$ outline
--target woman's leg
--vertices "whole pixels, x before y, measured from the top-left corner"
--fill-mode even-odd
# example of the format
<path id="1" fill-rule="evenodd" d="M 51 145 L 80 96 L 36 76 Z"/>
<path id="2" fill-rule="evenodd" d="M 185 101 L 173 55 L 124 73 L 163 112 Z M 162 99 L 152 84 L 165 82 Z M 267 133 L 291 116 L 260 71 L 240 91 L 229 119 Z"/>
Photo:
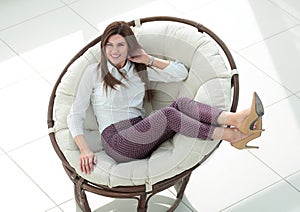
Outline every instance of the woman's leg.
<path id="1" fill-rule="evenodd" d="M 171 104 L 170 107 L 173 107 L 190 117 L 204 123 L 216 125 L 218 125 L 217 120 L 219 116 L 219 115 L 224 111 L 220 109 L 215 107 L 210 106 L 186 97 L 180 97 Z"/>
<path id="2" fill-rule="evenodd" d="M 204 104 L 191 99 L 186 97 L 180 97 L 170 105 L 170 106 L 175 108 L 185 114 L 201 122 L 218 126 L 223 125 L 234 126 L 237 128 L 239 128 L 241 124 L 244 120 L 250 113 L 250 108 L 241 111 L 236 113 L 221 110 L 221 109 Z"/>
<path id="3" fill-rule="evenodd" d="M 149 155 L 162 143 L 173 136 L 174 136 L 175 132 L 167 129 L 163 132 L 156 129 L 158 128 L 151 126 L 151 125 L 148 119 L 144 119 L 144 120 L 140 118 L 140 123 L 133 125 L 129 124 L 126 129 L 118 130 L 120 123 L 123 127 L 125 125 L 123 121 L 113 124 L 106 128 L 102 133 L 102 140 L 103 146 L 107 154 L 113 158 L 118 162 L 126 162 L 147 157 Z M 128 124 L 128 121 L 125 122 Z"/>
<path id="4" fill-rule="evenodd" d="M 112 125 L 105 129 L 102 134 L 104 147 L 107 153 L 117 161 L 119 162 L 123 162 L 146 157 L 154 151 L 161 143 L 170 138 L 176 133 L 179 133 L 191 137 L 205 139 L 211 139 L 215 126 L 201 122 L 179 111 L 173 107 L 166 107 L 150 115 L 143 120 L 141 120 L 135 124 L 131 124 L 133 121 L 122 121 Z M 128 127 L 123 127 L 128 124 Z M 210 110 L 209 114 L 211 114 Z"/>

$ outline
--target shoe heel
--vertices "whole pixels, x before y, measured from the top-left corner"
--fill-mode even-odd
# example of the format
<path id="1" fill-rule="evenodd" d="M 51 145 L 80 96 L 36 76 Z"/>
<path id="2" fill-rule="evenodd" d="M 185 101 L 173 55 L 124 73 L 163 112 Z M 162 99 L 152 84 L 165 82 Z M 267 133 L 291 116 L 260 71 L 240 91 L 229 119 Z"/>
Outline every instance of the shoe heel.
<path id="1" fill-rule="evenodd" d="M 240 141 L 233 143 L 230 144 L 237 149 L 241 149 L 239 150 L 246 149 L 253 149 L 253 148 L 257 149 L 260 147 L 256 146 L 248 146 L 247 143 L 254 139 L 255 139 L 261 136 L 261 133 L 252 133 L 252 134 L 245 138 Z"/>
<path id="2" fill-rule="evenodd" d="M 241 150 L 244 149 L 257 149 L 260 147 L 256 146 L 249 146 L 243 143 L 240 143 L 239 142 L 231 144 L 231 145 L 237 149 Z"/>
<path id="3" fill-rule="evenodd" d="M 245 148 L 246 149 L 259 149 L 259 147 L 257 146 L 250 146 L 246 145 Z"/>

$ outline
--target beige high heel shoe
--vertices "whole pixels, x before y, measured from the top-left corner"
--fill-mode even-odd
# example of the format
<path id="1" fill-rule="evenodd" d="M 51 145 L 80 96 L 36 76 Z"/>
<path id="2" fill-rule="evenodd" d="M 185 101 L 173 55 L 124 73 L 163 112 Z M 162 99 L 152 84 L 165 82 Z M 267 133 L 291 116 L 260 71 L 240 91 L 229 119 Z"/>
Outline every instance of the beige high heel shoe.
<path id="1" fill-rule="evenodd" d="M 252 101 L 251 110 L 249 116 L 244 120 L 239 128 L 240 131 L 245 134 L 249 134 L 251 133 L 264 131 L 265 130 L 259 127 L 258 126 L 258 121 L 264 114 L 264 108 L 262 103 L 259 97 L 256 92 L 254 92 Z M 256 127 L 254 130 L 254 126 L 256 125 Z"/>
<path id="2" fill-rule="evenodd" d="M 259 130 L 261 129 L 262 129 L 262 118 L 259 118 L 256 122 L 255 126 L 255 130 L 253 130 L 251 134 L 247 137 L 237 142 L 233 143 L 231 143 L 232 146 L 238 149 L 247 149 L 254 148 L 258 149 L 260 147 L 256 146 L 248 146 L 247 143 L 261 136 L 261 134 L 263 130 Z M 258 130 L 256 130 L 257 128 Z"/>

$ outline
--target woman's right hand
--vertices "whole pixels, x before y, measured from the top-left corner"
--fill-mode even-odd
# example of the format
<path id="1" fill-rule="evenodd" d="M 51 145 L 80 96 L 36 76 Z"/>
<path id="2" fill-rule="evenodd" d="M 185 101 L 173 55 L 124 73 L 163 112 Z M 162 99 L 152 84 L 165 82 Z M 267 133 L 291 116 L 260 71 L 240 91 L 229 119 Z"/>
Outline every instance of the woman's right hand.
<path id="1" fill-rule="evenodd" d="M 97 159 L 95 155 L 92 151 L 88 149 L 89 150 L 85 150 L 80 153 L 80 161 L 79 165 L 82 173 L 89 174 L 94 170 L 94 165 L 96 165 L 97 161 Z"/>
<path id="2" fill-rule="evenodd" d="M 76 135 L 74 139 L 80 151 L 80 159 L 79 164 L 81 172 L 85 173 L 86 174 L 90 174 L 94 169 L 94 165 L 96 165 L 97 161 L 97 159 L 95 155 L 90 149 L 88 144 L 85 139 L 83 135 Z"/>

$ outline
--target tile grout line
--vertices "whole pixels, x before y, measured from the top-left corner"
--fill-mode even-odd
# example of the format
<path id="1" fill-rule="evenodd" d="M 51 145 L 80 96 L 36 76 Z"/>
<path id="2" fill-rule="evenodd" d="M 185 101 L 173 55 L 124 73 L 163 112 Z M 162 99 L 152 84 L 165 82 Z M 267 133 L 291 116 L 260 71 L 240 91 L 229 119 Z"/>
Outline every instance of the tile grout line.
<path id="1" fill-rule="evenodd" d="M 277 181 L 262 189 L 258 190 L 258 191 L 253 193 L 253 194 L 246 196 L 248 197 L 243 198 L 236 202 L 224 208 L 219 212 L 221 212 L 230 208 L 236 205 L 237 205 L 243 201 L 244 201 L 249 198 L 254 196 L 267 189 L 270 188 L 275 185 L 281 182 L 286 182 L 288 184 L 298 192 L 300 192 L 300 190 L 293 185 L 289 182 L 286 179 L 286 178 L 294 175 L 295 174 L 300 172 L 300 171 L 297 171 L 289 175 L 285 178 L 280 177 L 282 178 L 281 179 Z M 271 170 L 273 171 L 272 168 Z M 277 174 L 275 171 L 274 172 Z"/>
<path id="2" fill-rule="evenodd" d="M 62 206 L 64 204 L 68 203 L 70 201 L 76 201 L 74 200 L 76 199 L 72 198 L 70 199 L 69 199 L 60 203 L 59 205 L 58 203 L 58 206 L 53 207 L 46 210 L 45 212 L 52 211 L 50 210 L 58 208 L 63 212 L 63 209 L 59 207 Z"/>
<path id="3" fill-rule="evenodd" d="M 176 7 L 168 1 L 167 0 L 163 0 L 164 2 L 178 12 L 182 15 L 185 15 L 185 12 L 181 11 Z"/>
<path id="4" fill-rule="evenodd" d="M 27 143 L 24 144 L 8 151 L 6 151 L 2 148 L 0 146 L 0 150 L 2 150 L 3 154 L 0 156 L 7 156 L 22 172 L 45 194 L 55 205 L 55 206 L 48 209 L 45 211 L 49 211 L 53 209 L 58 208 L 62 211 L 64 211 L 59 207 L 63 204 L 67 202 L 73 200 L 71 199 L 70 199 L 58 204 L 40 187 L 22 168 L 18 165 L 16 161 L 13 160 L 9 154 L 9 153 L 22 148 L 25 146 L 29 145 L 37 141 L 42 138 L 47 137 L 47 135 L 37 138 L 32 140 Z"/>
<path id="5" fill-rule="evenodd" d="M 273 34 L 261 39 L 261 40 L 254 42 L 248 45 L 236 50 L 236 52 L 242 51 L 255 45 L 261 43 L 274 37 L 281 34 L 286 32 L 292 29 L 296 28 L 300 26 L 300 23 L 298 23 L 290 27 L 279 32 L 277 32 Z"/>
<path id="6" fill-rule="evenodd" d="M 43 16 L 50 13 L 60 9 L 67 6 L 63 5 L 58 7 L 57 7 L 45 12 L 32 17 L 26 19 L 17 23 L 10 25 L 1 29 L 0 28 L 0 32 L 2 32 L 6 30 L 10 30 L 9 29 L 17 26 L 32 20 Z"/>
<path id="7" fill-rule="evenodd" d="M 252 152 L 248 150 L 247 150 L 250 154 L 251 155 L 255 158 L 270 170 L 276 174 L 277 176 L 281 178 L 281 180 L 285 180 L 283 179 L 285 178 L 278 173 L 271 167 L 257 156 Z"/>
<path id="8" fill-rule="evenodd" d="M 45 210 L 45 212 L 52 212 L 50 211 L 58 208 L 59 208 L 61 212 L 62 211 L 63 212 L 63 210 L 59 207 L 55 206 L 51 208 Z"/>
<path id="9" fill-rule="evenodd" d="M 80 0 L 73 0 L 69 3 L 64 2 L 64 0 L 60 0 L 60 2 L 66 5 L 69 5 L 75 3 L 79 1 L 82 1 Z"/>
<path id="10" fill-rule="evenodd" d="M 13 51 L 16 55 L 17 56 L 32 69 L 35 73 L 36 74 L 39 76 L 48 83 L 48 84 L 52 86 L 51 82 L 47 79 L 34 67 L 24 58 L 11 46 L 5 41 L 4 40 L 0 38 L 0 42 L 1 40 L 9 49 Z M 30 75 L 33 76 L 35 75 Z M 20 81 L 22 81 L 21 79 Z"/>
<path id="11" fill-rule="evenodd" d="M 70 201 L 74 201 L 72 200 L 76 201 L 75 200 L 74 198 L 70 198 L 70 199 L 64 201 L 59 204 L 60 207 L 62 205 L 69 202 Z"/>
<path id="12" fill-rule="evenodd" d="M 285 181 L 287 183 L 294 189 L 298 192 L 300 192 L 300 190 L 292 184 L 285 179 L 290 176 L 291 176 L 299 171 L 296 171 L 296 172 L 285 177 L 282 176 L 271 167 L 262 160 L 252 152 L 250 151 L 248 151 L 249 153 L 263 164 L 270 170 L 280 177 L 281 179 L 281 181 Z"/>
<path id="13" fill-rule="evenodd" d="M 25 80 L 27 80 L 33 77 L 37 76 L 37 74 L 35 73 L 31 73 L 33 74 L 30 74 L 26 76 L 24 76 L 24 77 L 20 79 L 10 83 L 2 87 L 0 87 L 0 91 L 2 89 L 10 88 L 8 87 L 13 86 Z"/>
<path id="14" fill-rule="evenodd" d="M 191 12 L 195 11 L 195 8 L 189 9 L 185 11 L 181 11 L 171 3 L 170 2 L 170 1 L 165 0 L 166 4 L 167 3 L 178 11 L 184 15 L 186 15 L 190 13 Z M 198 7 L 197 8 L 197 9 L 201 7 L 201 8 L 204 7 L 211 5 L 220 0 L 211 0 L 205 3 L 203 3 Z M 200 24 L 203 24 L 199 22 L 197 22 Z"/>
<path id="15" fill-rule="evenodd" d="M 71 7 L 70 6 L 70 5 L 75 3 L 77 2 L 73 2 L 69 5 L 65 3 L 64 2 L 65 6 L 66 7 L 72 11 L 73 13 L 79 17 L 90 26 L 94 29 L 97 31 L 95 32 L 99 32 L 100 31 L 96 28 L 98 27 L 96 27 L 92 24 L 86 19 L 82 16 L 75 10 Z"/>
<path id="16" fill-rule="evenodd" d="M 42 194 L 43 193 L 50 199 L 48 200 L 52 200 L 50 201 L 55 204 L 55 207 L 53 208 L 57 207 L 61 209 L 57 203 L 41 188 L 29 175 L 11 156 L 6 152 L 5 151 L 5 155 L 20 169 L 33 183 L 35 185 L 40 189 L 41 192 L 42 190 Z"/>
<path id="17" fill-rule="evenodd" d="M 0 29 L 0 32 L 4 31 L 11 28 L 22 24 L 29 21 L 40 17 L 55 11 L 63 8 L 67 8 L 77 15 L 82 19 L 89 25 L 98 32 L 98 29 L 90 23 L 84 18 L 74 10 L 67 4 L 61 0 L 60 1 L 63 5 L 61 6 L 48 11 L 25 20 L 21 22 L 14 24 L 3 29 Z M 46 78 L 34 67 L 24 58 L 11 46 L 4 40 L 1 37 L 0 40 L 1 41 L 11 50 L 24 62 L 39 76 L 43 79 L 50 85 L 52 85 L 50 81 Z M 70 4 L 76 3 L 78 1 L 75 1 Z"/>
<path id="18" fill-rule="evenodd" d="M 38 138 L 28 141 L 28 142 L 14 148 L 7 151 L 3 151 L 5 150 L 2 151 L 6 154 L 10 154 L 9 153 L 22 148 L 35 142 L 36 142 L 41 139 L 45 137 L 47 137 L 47 135 L 43 135 L 45 136 L 42 136 Z"/>
<path id="19" fill-rule="evenodd" d="M 280 99 L 277 101 L 270 104 L 265 107 L 268 108 L 269 108 L 277 104 L 282 102 L 283 101 L 288 99 L 292 97 L 295 97 L 296 95 L 292 93 L 292 94 L 289 95 Z"/>
<path id="20" fill-rule="evenodd" d="M 300 91 L 297 91 L 295 94 L 296 97 L 300 99 Z"/>
<path id="21" fill-rule="evenodd" d="M 284 181 L 292 187 L 297 191 L 300 193 L 300 189 L 299 189 L 287 180 L 287 178 L 292 176 L 298 173 L 300 173 L 300 170 L 299 170 L 297 171 L 296 171 L 293 173 L 289 175 L 284 178 Z"/>
<path id="22" fill-rule="evenodd" d="M 261 189 L 256 192 L 254 192 L 254 193 L 247 196 L 230 205 L 226 207 L 219 211 L 221 212 L 226 210 L 236 205 L 237 205 L 242 202 L 249 198 L 254 196 L 267 189 L 270 188 L 275 185 L 285 180 L 281 179 Z"/>
<path id="23" fill-rule="evenodd" d="M 233 51 L 245 60 L 250 64 L 260 71 L 262 73 L 268 77 L 273 81 L 282 87 L 287 90 L 292 94 L 286 97 L 289 97 L 296 94 L 295 92 L 294 92 L 290 89 L 284 85 L 282 84 L 277 80 L 270 75 L 268 74 L 255 64 L 247 58 L 241 54 L 240 53 L 239 51 Z"/>
<path id="24" fill-rule="evenodd" d="M 297 16 L 296 16 L 290 13 L 290 12 L 283 8 L 275 2 L 268 0 L 271 4 L 272 4 L 286 13 L 292 17 L 298 20 L 299 22 L 300 20 Z"/>
<path id="25" fill-rule="evenodd" d="M 297 171 L 292 174 L 288 175 L 287 177 L 283 177 L 258 157 L 252 152 L 250 151 L 248 151 L 249 153 L 264 165 L 270 170 L 280 177 L 280 180 L 279 180 L 264 188 L 252 194 L 247 196 L 248 197 L 243 198 L 236 202 L 232 204 L 221 210 L 222 211 L 223 211 L 230 208 L 231 207 L 238 204 L 243 201 L 269 188 L 276 184 L 281 182 L 285 182 L 291 187 L 298 192 L 300 192 L 300 190 L 288 181 L 286 178 L 293 175 L 298 172 L 300 172 L 300 171 Z"/>
<path id="26" fill-rule="evenodd" d="M 190 210 L 190 212 L 194 212 L 192 207 L 194 207 L 192 205 L 188 205 L 188 204 L 184 202 L 184 197 L 186 197 L 185 194 L 186 193 L 184 193 L 182 198 L 178 206 L 181 204 L 182 204 Z M 172 194 L 175 199 L 176 199 L 177 194 L 175 194 L 170 188 L 166 189 Z"/>

